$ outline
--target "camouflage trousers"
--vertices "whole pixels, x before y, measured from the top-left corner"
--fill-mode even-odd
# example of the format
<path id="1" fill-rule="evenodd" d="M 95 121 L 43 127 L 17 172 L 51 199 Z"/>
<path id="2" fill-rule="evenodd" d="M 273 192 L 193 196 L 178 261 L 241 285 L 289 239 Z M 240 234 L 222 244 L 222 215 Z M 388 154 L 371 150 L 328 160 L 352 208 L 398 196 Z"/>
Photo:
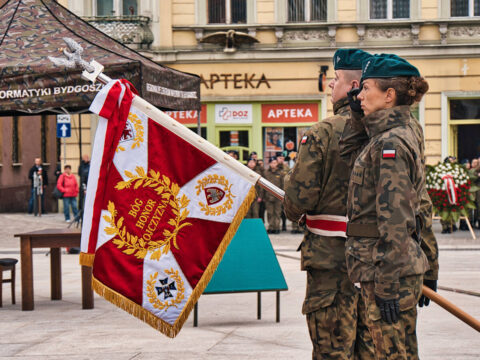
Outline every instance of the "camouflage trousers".
<path id="1" fill-rule="evenodd" d="M 414 275 L 400 279 L 400 314 L 399 321 L 393 324 L 389 324 L 381 320 L 380 310 L 375 302 L 374 287 L 374 282 L 361 282 L 361 296 L 358 309 L 357 340 L 355 348 L 355 359 L 370 360 L 370 359 L 381 360 L 414 360 L 418 359 L 418 350 L 416 332 L 417 304 L 422 292 L 423 275 Z M 372 342 L 374 349 L 374 356 L 372 353 Z"/>
<path id="2" fill-rule="evenodd" d="M 255 199 L 252 203 L 246 215 L 245 214 L 245 218 L 259 218 L 259 213 L 260 203 Z"/>
<path id="3" fill-rule="evenodd" d="M 354 349 L 356 333 L 357 311 L 359 296 L 359 291 L 354 288 L 346 273 L 326 270 L 315 270 L 309 269 L 307 273 L 307 285 L 306 296 L 302 311 L 306 316 L 307 323 L 313 347 L 312 359 L 341 360 L 349 360 L 354 359 Z"/>
<path id="4" fill-rule="evenodd" d="M 268 229 L 271 230 L 280 230 L 280 224 L 282 209 L 281 201 L 279 200 L 276 200 L 272 201 L 267 201 L 265 202 L 267 215 L 268 219 Z"/>

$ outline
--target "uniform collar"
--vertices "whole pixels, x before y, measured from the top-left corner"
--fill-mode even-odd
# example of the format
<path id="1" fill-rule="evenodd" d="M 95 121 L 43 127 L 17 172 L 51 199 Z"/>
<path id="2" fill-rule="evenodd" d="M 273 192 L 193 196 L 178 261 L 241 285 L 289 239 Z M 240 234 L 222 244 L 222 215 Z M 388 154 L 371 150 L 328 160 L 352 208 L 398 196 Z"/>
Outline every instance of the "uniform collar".
<path id="1" fill-rule="evenodd" d="M 402 105 L 390 108 L 377 111 L 364 117 L 362 120 L 365 126 L 369 138 L 386 131 L 395 127 L 407 125 L 410 121 L 410 105 Z"/>
<path id="2" fill-rule="evenodd" d="M 346 97 L 339 100 L 333 104 L 333 110 L 335 115 L 339 114 L 337 113 L 342 113 L 348 111 L 349 109 L 347 105 L 349 104 L 348 98 Z"/>

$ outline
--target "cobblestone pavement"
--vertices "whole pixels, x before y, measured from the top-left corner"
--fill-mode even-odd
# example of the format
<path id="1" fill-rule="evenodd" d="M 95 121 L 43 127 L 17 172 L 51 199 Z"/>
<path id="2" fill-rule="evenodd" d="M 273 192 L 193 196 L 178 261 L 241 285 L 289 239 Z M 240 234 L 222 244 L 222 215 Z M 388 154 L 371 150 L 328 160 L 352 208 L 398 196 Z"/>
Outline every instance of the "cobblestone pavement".
<path id="1" fill-rule="evenodd" d="M 301 307 L 305 289 L 305 276 L 299 269 L 299 255 L 295 250 L 303 236 L 282 233 L 270 237 L 289 288 L 287 292 L 281 293 L 281 323 L 275 323 L 275 294 L 266 292 L 262 296 L 262 320 L 256 320 L 256 294 L 251 293 L 203 296 L 199 301 L 199 327 L 193 328 L 192 317 L 187 321 L 179 335 L 174 339 L 169 339 L 140 321 L 95 295 L 95 310 L 81 310 L 80 271 L 78 264 L 78 255 L 62 255 L 62 277 L 63 299 L 59 301 L 50 301 L 50 260 L 45 249 L 34 249 L 35 311 L 21 312 L 20 272 L 18 267 L 16 292 L 17 304 L 12 306 L 8 284 L 4 285 L 3 306 L 0 310 L 0 359 L 136 359 L 307 359 L 311 358 L 311 346 Z M 418 334 L 421 359 L 479 359 L 480 344 L 478 333 L 433 303 L 427 308 L 419 309 Z M 476 230 L 479 240 L 471 240 L 469 232 L 458 231 L 453 234 L 438 235 L 440 247 L 440 285 L 467 290 L 480 293 L 480 231 Z M 16 233 L 51 227 L 66 227 L 62 214 L 49 214 L 38 218 L 22 214 L 0 214 L 0 257 L 19 257 L 19 241 L 12 236 Z M 439 290 L 440 294 L 480 320 L 480 297 Z M 435 229 L 440 230 L 437 223 Z"/>

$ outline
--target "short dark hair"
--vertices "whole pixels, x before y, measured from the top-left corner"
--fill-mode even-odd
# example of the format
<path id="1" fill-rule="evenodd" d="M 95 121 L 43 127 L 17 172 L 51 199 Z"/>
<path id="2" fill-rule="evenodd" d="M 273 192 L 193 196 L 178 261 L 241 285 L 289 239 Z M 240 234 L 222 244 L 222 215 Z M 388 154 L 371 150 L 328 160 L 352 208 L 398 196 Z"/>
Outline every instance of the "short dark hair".
<path id="1" fill-rule="evenodd" d="M 71 169 L 71 165 L 66 165 L 65 164 L 64 169 L 68 169 L 66 168 Z"/>

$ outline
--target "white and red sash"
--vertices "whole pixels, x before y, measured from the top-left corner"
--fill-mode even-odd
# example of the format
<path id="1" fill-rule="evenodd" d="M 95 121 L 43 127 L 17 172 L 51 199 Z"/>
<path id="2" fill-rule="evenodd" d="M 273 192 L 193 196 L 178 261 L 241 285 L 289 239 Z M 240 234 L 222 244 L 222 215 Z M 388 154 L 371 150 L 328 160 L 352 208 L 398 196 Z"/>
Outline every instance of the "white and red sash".
<path id="1" fill-rule="evenodd" d="M 457 204 L 456 185 L 453 176 L 449 174 L 446 175 L 441 178 L 445 181 L 444 182 L 446 189 L 447 194 L 449 201 L 450 204 L 453 205 Z"/>
<path id="2" fill-rule="evenodd" d="M 306 226 L 309 231 L 313 233 L 318 235 L 335 237 L 337 236 L 346 238 L 347 220 L 347 216 L 329 215 L 310 215 L 306 214 Z"/>

